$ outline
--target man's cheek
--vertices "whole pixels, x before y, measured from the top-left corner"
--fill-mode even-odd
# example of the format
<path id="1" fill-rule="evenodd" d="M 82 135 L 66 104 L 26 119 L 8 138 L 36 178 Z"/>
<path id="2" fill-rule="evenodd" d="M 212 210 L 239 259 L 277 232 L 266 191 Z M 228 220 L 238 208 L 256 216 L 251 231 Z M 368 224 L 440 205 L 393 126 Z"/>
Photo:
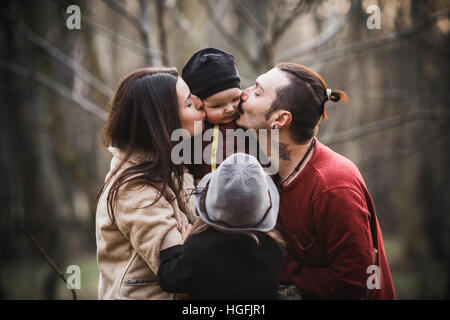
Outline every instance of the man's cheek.
<path id="1" fill-rule="evenodd" d="M 253 104 L 251 98 L 249 98 L 245 101 L 241 101 L 240 105 L 242 112 L 247 113 L 252 110 L 253 110 Z"/>

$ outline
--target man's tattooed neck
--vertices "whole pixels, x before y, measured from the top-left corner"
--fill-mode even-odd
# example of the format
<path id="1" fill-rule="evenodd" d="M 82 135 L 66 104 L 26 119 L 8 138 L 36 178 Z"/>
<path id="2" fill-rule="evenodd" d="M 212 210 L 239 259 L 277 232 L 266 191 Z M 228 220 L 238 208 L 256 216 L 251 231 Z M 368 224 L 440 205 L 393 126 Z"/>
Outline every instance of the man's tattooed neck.
<path id="1" fill-rule="evenodd" d="M 280 141 L 279 146 L 279 155 L 282 160 L 286 160 L 291 161 L 291 153 L 289 149 L 288 151 L 288 144 L 282 143 Z"/>

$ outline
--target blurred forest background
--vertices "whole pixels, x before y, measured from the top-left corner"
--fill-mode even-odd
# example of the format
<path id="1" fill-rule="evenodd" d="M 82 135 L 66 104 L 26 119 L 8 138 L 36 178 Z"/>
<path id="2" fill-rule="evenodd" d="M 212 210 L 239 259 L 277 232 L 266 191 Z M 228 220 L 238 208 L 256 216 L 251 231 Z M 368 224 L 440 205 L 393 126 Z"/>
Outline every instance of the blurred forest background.
<path id="1" fill-rule="evenodd" d="M 436 0 L 325 0 L 321 1 L 295 0 L 90 0 L 69 1 L 45 0 L 2 0 L 0 20 L 0 102 L 0 197 L 2 205 L 0 220 L 0 299 L 71 299 L 72 295 L 19 226 L 23 225 L 36 239 L 63 273 L 70 264 L 81 267 L 81 289 L 76 291 L 79 299 L 97 299 L 98 272 L 95 255 L 95 199 L 109 166 L 110 154 L 100 143 L 99 137 L 108 109 L 108 104 L 121 78 L 135 69 L 153 65 L 176 66 L 179 70 L 194 51 L 207 46 L 219 47 L 235 55 L 244 88 L 253 84 L 256 77 L 281 61 L 297 62 L 311 67 L 322 75 L 330 88 L 346 90 L 350 102 L 327 107 L 329 119 L 321 124 L 319 139 L 357 164 L 373 197 L 384 236 L 387 253 L 398 299 L 450 299 L 450 156 L 449 61 L 450 1 Z M 68 6 L 74 4 L 81 8 L 81 30 L 69 30 L 66 25 Z M 368 29 L 366 20 L 372 15 L 366 11 L 371 4 L 380 7 L 381 29 Z"/>

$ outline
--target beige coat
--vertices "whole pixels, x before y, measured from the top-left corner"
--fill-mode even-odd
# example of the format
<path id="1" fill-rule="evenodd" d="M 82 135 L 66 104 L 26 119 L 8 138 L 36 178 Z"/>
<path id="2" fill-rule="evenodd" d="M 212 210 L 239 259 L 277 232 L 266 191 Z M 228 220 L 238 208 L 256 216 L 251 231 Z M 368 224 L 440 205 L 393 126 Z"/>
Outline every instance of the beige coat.
<path id="1" fill-rule="evenodd" d="M 101 195 L 97 207 L 96 220 L 97 259 L 100 272 L 98 295 L 99 299 L 172 299 L 179 298 L 174 295 L 163 291 L 156 281 L 156 276 L 159 265 L 159 254 L 161 246 L 166 247 L 179 244 L 181 237 L 177 229 L 181 224 L 192 223 L 195 216 L 195 208 L 192 196 L 184 203 L 179 203 L 176 199 L 171 203 L 167 200 L 175 197 L 172 190 L 168 188 L 165 195 L 156 203 L 151 206 L 146 206 L 155 200 L 158 193 L 157 189 L 151 186 L 131 187 L 125 186 L 120 189 L 114 212 L 116 222 L 113 225 L 108 214 L 106 200 L 109 188 Z M 120 162 L 122 154 L 116 149 L 110 147 L 113 157 L 107 178 Z M 140 162 L 146 156 L 135 154 L 120 170 L 124 169 Z M 185 174 L 185 182 L 184 189 L 193 188 L 192 176 Z"/>

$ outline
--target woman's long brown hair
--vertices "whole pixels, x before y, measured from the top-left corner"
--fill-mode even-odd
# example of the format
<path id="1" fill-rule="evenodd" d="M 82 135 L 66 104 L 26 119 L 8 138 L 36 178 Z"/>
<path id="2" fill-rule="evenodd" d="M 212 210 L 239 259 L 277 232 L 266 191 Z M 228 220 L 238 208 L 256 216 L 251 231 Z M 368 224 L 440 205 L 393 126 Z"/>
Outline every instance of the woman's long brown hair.
<path id="1" fill-rule="evenodd" d="M 121 82 L 111 102 L 111 108 L 108 119 L 103 132 L 103 142 L 106 147 L 112 146 L 122 151 L 124 155 L 120 163 L 110 175 L 103 185 L 97 197 L 97 201 L 110 183 L 114 179 L 107 196 L 107 202 L 108 214 L 114 224 L 114 208 L 119 188 L 125 184 L 150 185 L 158 185 L 159 195 L 151 205 L 157 202 L 165 192 L 168 187 L 173 190 L 177 198 L 179 198 L 183 183 L 183 166 L 173 164 L 170 157 L 174 142 L 171 141 L 171 133 L 176 129 L 180 128 L 179 112 L 176 85 L 178 78 L 178 71 L 174 68 L 144 68 L 135 71 L 125 77 Z M 149 155 L 148 160 L 141 162 L 123 170 L 116 176 L 119 170 L 131 157 L 135 153 L 143 153 Z M 167 200 L 172 201 L 176 198 Z"/>

